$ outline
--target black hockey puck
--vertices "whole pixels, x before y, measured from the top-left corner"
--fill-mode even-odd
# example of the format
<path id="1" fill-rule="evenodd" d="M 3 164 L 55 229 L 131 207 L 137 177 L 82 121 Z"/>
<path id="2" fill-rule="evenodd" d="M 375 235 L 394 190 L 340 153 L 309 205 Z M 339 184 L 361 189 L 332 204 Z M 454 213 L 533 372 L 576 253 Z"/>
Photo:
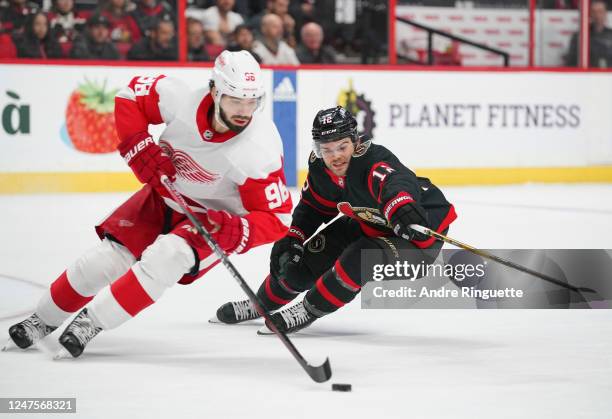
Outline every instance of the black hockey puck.
<path id="1" fill-rule="evenodd" d="M 346 384 L 334 383 L 336 384 L 332 384 L 332 390 L 334 391 L 349 392 L 353 389 L 352 388 L 351 384 Z"/>

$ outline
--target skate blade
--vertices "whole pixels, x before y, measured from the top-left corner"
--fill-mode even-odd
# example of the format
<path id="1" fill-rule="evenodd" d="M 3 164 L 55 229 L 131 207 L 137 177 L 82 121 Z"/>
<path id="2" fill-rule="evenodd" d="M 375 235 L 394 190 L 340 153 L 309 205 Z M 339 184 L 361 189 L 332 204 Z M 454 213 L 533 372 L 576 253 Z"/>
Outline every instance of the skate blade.
<path id="1" fill-rule="evenodd" d="M 8 351 L 13 349 L 18 348 L 18 347 L 11 338 L 6 343 L 2 348 L 1 351 Z"/>
<path id="2" fill-rule="evenodd" d="M 59 350 L 53 357 L 53 359 L 54 361 L 66 359 L 73 359 L 73 356 L 63 347 L 59 349 Z"/>
<path id="3" fill-rule="evenodd" d="M 258 329 L 257 334 L 260 335 L 273 335 L 274 333 L 273 331 L 266 326 L 265 325 Z"/>
<path id="4" fill-rule="evenodd" d="M 213 324 L 229 326 L 248 326 L 259 325 L 262 323 L 260 322 L 261 318 L 257 318 L 249 320 L 240 321 L 235 323 L 227 323 L 222 321 L 215 316 L 208 320 L 208 323 Z"/>

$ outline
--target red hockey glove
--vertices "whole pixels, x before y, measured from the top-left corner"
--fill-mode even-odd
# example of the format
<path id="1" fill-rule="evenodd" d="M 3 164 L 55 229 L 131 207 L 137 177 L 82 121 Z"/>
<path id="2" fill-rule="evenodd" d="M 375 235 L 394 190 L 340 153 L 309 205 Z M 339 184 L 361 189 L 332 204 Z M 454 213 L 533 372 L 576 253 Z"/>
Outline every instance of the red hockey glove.
<path id="1" fill-rule="evenodd" d="M 141 183 L 148 184 L 154 187 L 159 187 L 161 184 L 159 178 L 160 174 L 165 174 L 173 181 L 176 174 L 176 170 L 170 158 L 164 154 L 163 150 L 158 146 L 147 132 L 142 132 L 120 143 L 118 147 L 119 152 Z"/>
<path id="2" fill-rule="evenodd" d="M 427 216 L 423 208 L 413 199 L 411 195 L 405 192 L 401 192 L 388 201 L 383 208 L 383 214 L 387 220 L 391 223 L 394 233 L 399 237 L 409 240 L 415 239 L 422 240 L 422 235 L 409 227 L 412 223 L 427 226 Z"/>
<path id="3" fill-rule="evenodd" d="M 207 214 L 199 217 L 204 227 L 211 235 L 220 247 L 227 253 L 233 253 L 231 252 L 241 253 L 245 251 L 247 247 L 249 235 L 248 221 L 240 216 L 230 214 L 224 211 L 218 211 L 208 209 Z M 202 248 L 208 247 L 203 237 L 196 233 L 196 237 L 193 241 L 196 246 Z"/>

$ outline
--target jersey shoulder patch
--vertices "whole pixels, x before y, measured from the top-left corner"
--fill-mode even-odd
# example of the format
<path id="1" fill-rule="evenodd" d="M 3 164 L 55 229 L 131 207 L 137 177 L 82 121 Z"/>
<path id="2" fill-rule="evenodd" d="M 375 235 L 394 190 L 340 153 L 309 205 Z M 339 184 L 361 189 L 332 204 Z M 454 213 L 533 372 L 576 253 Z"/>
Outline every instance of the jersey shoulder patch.
<path id="1" fill-rule="evenodd" d="M 368 140 L 368 141 L 361 143 L 356 147 L 352 157 L 357 158 L 358 158 L 366 154 L 369 149 L 371 145 L 371 140 Z"/>
<path id="2" fill-rule="evenodd" d="M 315 155 L 314 151 L 311 151 L 309 158 L 309 165 L 315 162 L 317 158 L 316 153 Z"/>

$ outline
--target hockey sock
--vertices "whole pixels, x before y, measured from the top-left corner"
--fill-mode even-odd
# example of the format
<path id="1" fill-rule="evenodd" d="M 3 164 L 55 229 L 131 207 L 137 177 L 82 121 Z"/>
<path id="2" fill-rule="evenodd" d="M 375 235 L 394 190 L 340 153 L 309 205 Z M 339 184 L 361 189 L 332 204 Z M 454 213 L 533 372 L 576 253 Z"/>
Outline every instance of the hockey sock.
<path id="1" fill-rule="evenodd" d="M 331 313 L 353 300 L 361 289 L 358 267 L 349 274 L 338 260 L 332 269 L 329 270 L 318 279 L 314 287 L 309 290 L 304 299 L 304 305 L 309 312 L 318 317 Z"/>
<path id="2" fill-rule="evenodd" d="M 134 273 L 133 269 L 129 269 L 128 272 L 114 282 L 110 288 L 112 294 L 119 305 L 128 313 L 133 317 L 138 313 L 150 305 L 154 303 L 154 301 L 145 290 Z"/>
<path id="3" fill-rule="evenodd" d="M 132 254 L 123 246 L 105 238 L 99 245 L 82 254 L 73 264 L 54 281 L 39 301 L 35 311 L 46 324 L 54 326 L 59 326 L 74 312 L 78 311 L 91 301 L 94 295 L 122 274 L 126 272 L 135 260 Z"/>
<path id="4" fill-rule="evenodd" d="M 261 285 L 257 293 L 258 296 L 268 311 L 276 310 L 292 301 L 300 292 L 292 289 L 286 282 L 284 279 L 278 280 L 270 274 L 269 274 Z"/>
<path id="5" fill-rule="evenodd" d="M 195 263 L 194 253 L 184 239 L 174 234 L 159 235 L 154 243 L 145 249 L 140 260 L 136 263 L 108 287 L 102 290 L 90 304 L 90 310 L 105 330 L 117 327 L 151 305 L 161 297 L 166 290 L 178 282 L 184 274 L 190 271 Z"/>
<path id="6" fill-rule="evenodd" d="M 139 266 L 137 264 L 114 282 L 111 286 L 105 288 L 100 292 L 96 296 L 88 307 L 89 314 L 96 324 L 96 326 L 108 330 L 116 328 L 130 319 L 150 305 L 154 303 L 154 299 L 149 294 L 143 287 L 134 271 Z"/>
<path id="7" fill-rule="evenodd" d="M 68 280 L 67 271 L 65 271 L 51 284 L 50 293 L 54 303 L 62 310 L 65 312 L 71 313 L 75 312 L 85 306 L 94 297 L 90 296 L 83 296 L 77 292 Z"/>
<path id="8" fill-rule="evenodd" d="M 85 296 L 78 292 L 75 288 L 69 281 L 67 271 L 64 271 L 51 285 L 45 292 L 38 302 L 36 307 L 35 312 L 42 321 L 49 326 L 58 327 L 73 313 L 77 311 L 88 303 L 93 298 L 90 296 Z"/>

